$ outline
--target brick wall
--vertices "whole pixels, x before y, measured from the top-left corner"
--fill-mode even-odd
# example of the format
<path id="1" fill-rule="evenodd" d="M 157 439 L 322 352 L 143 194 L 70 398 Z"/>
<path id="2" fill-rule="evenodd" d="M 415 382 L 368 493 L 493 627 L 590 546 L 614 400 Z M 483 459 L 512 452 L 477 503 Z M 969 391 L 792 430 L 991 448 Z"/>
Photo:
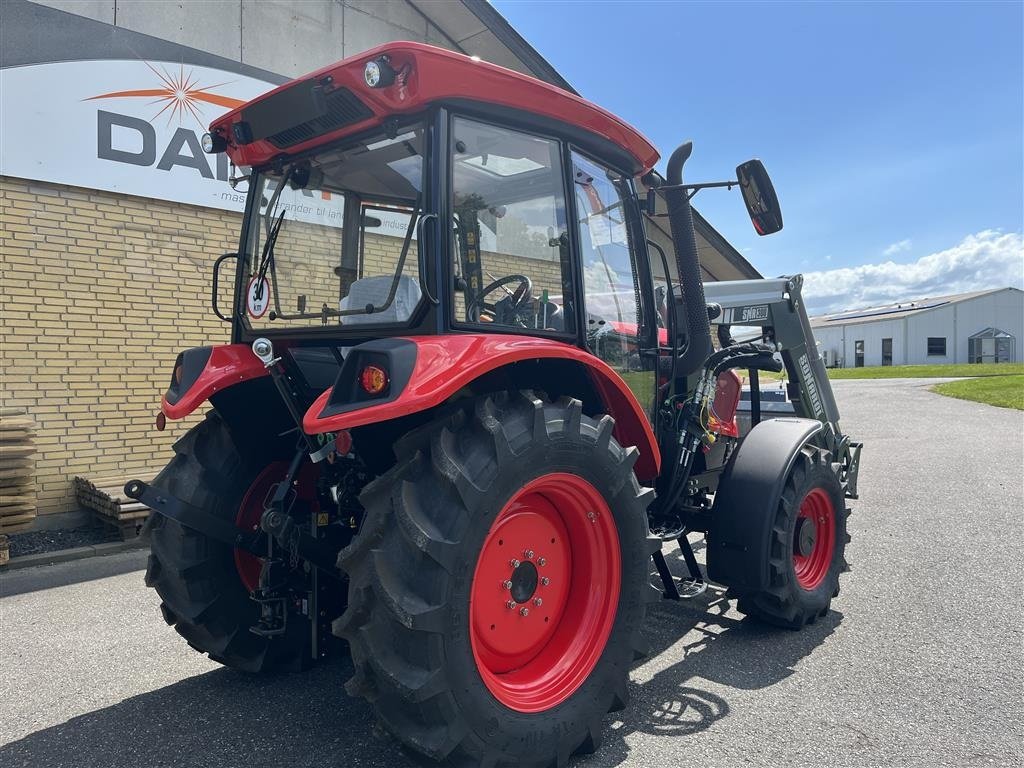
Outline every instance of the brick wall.
<path id="1" fill-rule="evenodd" d="M 75 474 L 107 475 L 139 473 L 164 465 L 176 438 L 202 418 L 200 412 L 157 433 L 153 423 L 177 353 L 189 347 L 229 340 L 229 326 L 215 317 L 209 308 L 210 268 L 217 255 L 236 249 L 241 216 L 236 213 L 0 176 L 0 317 L 3 323 L 0 407 L 25 407 L 37 423 L 36 476 L 39 514 L 62 512 L 75 508 L 71 480 Z M 340 229 L 307 225 L 309 247 L 309 272 L 323 282 L 322 294 L 337 297 L 333 270 L 340 248 Z M 483 264 L 496 277 L 520 271 L 532 277 L 538 297 L 545 287 L 554 295 L 560 293 L 557 261 L 505 257 L 484 253 Z M 399 237 L 367 236 L 366 259 L 381 267 L 395 262 L 401 245 Z M 230 306 L 230 261 L 223 271 L 221 311 Z M 309 309 L 314 310 L 324 299 L 309 289 Z M 413 253 L 406 271 L 416 269 Z"/>
<path id="2" fill-rule="evenodd" d="M 0 177 L 0 231 L 0 315 L 3 319 L 3 378 L 0 395 L 3 406 L 25 407 L 37 423 L 36 477 L 40 515 L 74 509 L 71 479 L 77 473 L 108 475 L 159 467 L 167 460 L 172 442 L 202 416 L 168 424 L 166 432 L 156 433 L 153 421 L 176 354 L 185 348 L 228 339 L 228 325 L 215 318 L 209 309 L 210 266 L 218 254 L 236 249 L 239 214 L 76 188 Z"/>

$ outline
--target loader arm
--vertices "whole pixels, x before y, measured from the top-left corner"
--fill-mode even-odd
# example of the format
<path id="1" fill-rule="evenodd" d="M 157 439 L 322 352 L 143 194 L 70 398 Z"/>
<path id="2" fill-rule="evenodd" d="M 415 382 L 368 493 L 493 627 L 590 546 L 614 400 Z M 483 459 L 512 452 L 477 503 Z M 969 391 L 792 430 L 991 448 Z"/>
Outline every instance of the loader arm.
<path id="1" fill-rule="evenodd" d="M 788 379 L 787 390 L 796 416 L 821 422 L 825 426 L 819 435 L 823 447 L 833 452 L 834 460 L 843 464 L 844 489 L 848 497 L 855 498 L 861 445 L 853 442 L 842 432 L 839 422 L 840 416 L 828 375 L 817 348 L 802 296 L 803 276 L 797 275 L 772 279 L 707 283 L 704 287 L 707 300 L 722 307 L 718 335 L 723 346 L 731 340 L 731 329 L 735 326 L 755 326 L 761 329 L 762 339 L 776 347 L 785 365 Z M 756 412 L 759 395 L 756 371 L 751 371 L 751 410 Z"/>

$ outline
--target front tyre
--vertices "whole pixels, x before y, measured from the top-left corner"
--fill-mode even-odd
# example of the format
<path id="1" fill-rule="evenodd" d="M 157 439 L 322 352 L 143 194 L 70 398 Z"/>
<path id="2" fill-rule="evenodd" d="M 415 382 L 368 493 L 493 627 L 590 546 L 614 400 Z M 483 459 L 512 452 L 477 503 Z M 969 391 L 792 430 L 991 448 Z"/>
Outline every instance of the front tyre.
<path id="1" fill-rule="evenodd" d="M 584 417 L 579 401 L 564 399 L 553 405 L 519 393 L 479 399 L 475 407 L 419 428 L 399 441 L 397 466 L 366 488 L 361 500 L 368 511 L 363 531 L 338 559 L 350 578 L 350 607 L 334 627 L 350 644 L 356 673 L 346 689 L 371 701 L 385 727 L 406 745 L 430 758 L 464 766 L 562 767 L 573 753 L 596 750 L 604 714 L 625 704 L 628 667 L 642 647 L 639 635 L 648 592 L 647 560 L 658 542 L 649 539 L 645 510 L 653 493 L 639 487 L 632 470 L 637 450 L 621 448 L 612 437 L 613 419 Z"/>
<path id="2" fill-rule="evenodd" d="M 848 567 L 845 557 L 845 547 L 850 538 L 847 529 L 848 510 L 836 467 L 829 461 L 830 455 L 824 450 L 807 444 L 799 453 L 776 506 L 768 553 L 769 585 L 764 591 L 741 595 L 737 606 L 740 611 L 769 623 L 791 629 L 799 629 L 828 613 L 831 601 L 839 592 L 839 577 Z"/>

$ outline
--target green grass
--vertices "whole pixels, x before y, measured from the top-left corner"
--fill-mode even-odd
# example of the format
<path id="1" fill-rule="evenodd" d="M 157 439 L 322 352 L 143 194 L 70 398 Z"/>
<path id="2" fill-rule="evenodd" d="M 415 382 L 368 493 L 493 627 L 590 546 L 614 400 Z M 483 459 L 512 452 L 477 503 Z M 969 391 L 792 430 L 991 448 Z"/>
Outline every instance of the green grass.
<path id="1" fill-rule="evenodd" d="M 933 365 L 889 366 L 854 368 L 828 369 L 829 377 L 833 379 L 915 378 L 989 377 L 993 376 L 1024 375 L 1024 363 L 1005 363 L 1003 364 L 955 364 Z"/>
<path id="2" fill-rule="evenodd" d="M 1024 410 L 1024 375 L 991 376 L 940 383 L 931 388 L 934 392 L 955 398 L 990 404 L 996 406 Z"/>

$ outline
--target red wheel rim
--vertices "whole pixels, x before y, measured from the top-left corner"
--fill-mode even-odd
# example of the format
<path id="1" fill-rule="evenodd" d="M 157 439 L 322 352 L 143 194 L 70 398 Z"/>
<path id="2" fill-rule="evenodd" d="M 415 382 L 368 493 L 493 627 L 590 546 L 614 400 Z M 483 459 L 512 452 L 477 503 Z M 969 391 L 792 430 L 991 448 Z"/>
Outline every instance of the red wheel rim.
<path id="1" fill-rule="evenodd" d="M 533 480 L 513 495 L 498 515 L 486 537 L 475 569 L 469 609 L 471 645 L 476 665 L 487 688 L 502 704 L 518 712 L 533 713 L 549 710 L 569 698 L 590 675 L 603 652 L 616 617 L 621 577 L 621 554 L 616 524 L 606 501 L 590 483 L 575 475 L 553 472 Z"/>
<path id="2" fill-rule="evenodd" d="M 235 523 L 241 529 L 254 532 L 259 530 L 263 512 L 269 503 L 274 489 L 287 472 L 289 462 L 279 461 L 270 464 L 257 476 L 243 497 L 236 516 Z M 246 550 L 234 548 L 234 560 L 237 571 L 244 586 L 251 592 L 257 589 L 264 559 Z M 318 510 L 314 490 L 313 474 L 314 468 L 308 463 L 299 471 L 297 489 L 299 498 L 312 505 L 312 513 L 316 514 Z"/>
<path id="3" fill-rule="evenodd" d="M 796 522 L 793 547 L 793 563 L 798 585 L 805 590 L 815 590 L 825 579 L 831 566 L 835 545 L 836 524 L 832 499 L 825 490 L 818 488 L 811 490 L 801 502 Z"/>

